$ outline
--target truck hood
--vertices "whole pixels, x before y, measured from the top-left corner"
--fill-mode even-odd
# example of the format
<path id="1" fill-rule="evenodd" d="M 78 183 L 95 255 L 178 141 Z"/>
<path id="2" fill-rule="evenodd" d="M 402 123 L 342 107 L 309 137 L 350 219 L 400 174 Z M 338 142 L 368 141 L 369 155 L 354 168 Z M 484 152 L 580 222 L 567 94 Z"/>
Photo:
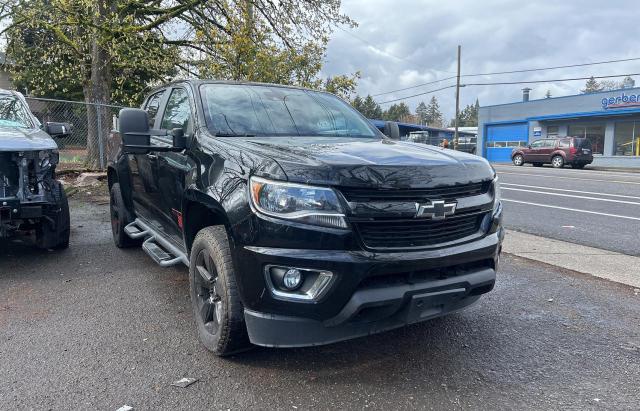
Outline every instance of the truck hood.
<path id="1" fill-rule="evenodd" d="M 53 139 L 46 133 L 39 129 L 30 129 L 7 127 L 0 127 L 0 152 L 4 152 L 44 150 L 48 150 L 57 149 L 57 145 Z"/>
<path id="2" fill-rule="evenodd" d="M 302 137 L 263 137 L 261 138 L 231 138 L 240 148 L 276 161 L 280 166 L 287 180 L 302 183 L 340 186 L 390 188 L 420 188 L 444 185 L 465 184 L 493 179 L 494 170 L 485 159 L 474 155 L 417 143 L 401 142 L 385 139 Z"/>

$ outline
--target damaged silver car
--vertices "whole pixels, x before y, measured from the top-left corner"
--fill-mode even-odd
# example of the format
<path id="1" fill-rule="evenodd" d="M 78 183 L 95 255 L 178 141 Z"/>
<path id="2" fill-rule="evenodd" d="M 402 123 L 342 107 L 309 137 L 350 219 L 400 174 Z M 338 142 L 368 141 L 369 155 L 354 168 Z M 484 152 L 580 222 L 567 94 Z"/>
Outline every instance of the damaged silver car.
<path id="1" fill-rule="evenodd" d="M 43 126 L 31 112 L 24 98 L 20 93 L 0 89 L 0 240 L 19 234 L 35 235 L 36 244 L 41 248 L 52 249 L 63 249 L 69 246 L 70 222 L 68 201 L 62 185 L 55 177 L 55 170 L 59 160 L 58 147 L 52 137 L 67 137 L 70 133 L 71 125 L 64 123 L 47 123 Z"/>

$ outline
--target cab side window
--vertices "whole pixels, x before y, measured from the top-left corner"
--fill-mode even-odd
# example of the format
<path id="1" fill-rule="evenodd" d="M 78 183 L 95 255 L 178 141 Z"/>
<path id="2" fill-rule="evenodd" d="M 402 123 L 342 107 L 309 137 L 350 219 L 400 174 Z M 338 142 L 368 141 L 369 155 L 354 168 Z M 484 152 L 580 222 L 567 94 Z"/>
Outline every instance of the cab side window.
<path id="1" fill-rule="evenodd" d="M 531 143 L 531 148 L 541 148 L 543 145 L 544 141 L 542 140 L 538 140 Z"/>
<path id="2" fill-rule="evenodd" d="M 161 100 L 164 93 L 164 90 L 149 97 L 143 109 L 147 112 L 149 121 L 149 127 L 153 129 L 155 122 L 159 109 Z"/>
<path id="3" fill-rule="evenodd" d="M 554 148 L 556 144 L 556 140 L 549 139 L 551 140 L 545 140 L 545 147 L 548 148 Z"/>
<path id="4" fill-rule="evenodd" d="M 177 88 L 172 90 L 171 94 L 168 99 L 161 123 L 161 129 L 171 130 L 177 128 L 182 128 L 186 135 L 191 118 L 191 111 L 188 94 L 186 90 L 181 88 Z"/>

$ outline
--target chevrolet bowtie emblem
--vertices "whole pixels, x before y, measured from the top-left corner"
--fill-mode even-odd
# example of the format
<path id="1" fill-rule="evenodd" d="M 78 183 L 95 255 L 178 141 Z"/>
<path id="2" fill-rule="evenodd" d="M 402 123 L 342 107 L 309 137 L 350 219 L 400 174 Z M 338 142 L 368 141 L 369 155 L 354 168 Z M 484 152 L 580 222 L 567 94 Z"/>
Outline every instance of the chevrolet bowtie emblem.
<path id="1" fill-rule="evenodd" d="M 455 215 L 456 206 L 457 204 L 455 202 L 447 203 L 443 200 L 436 200 L 431 202 L 428 204 L 424 204 L 416 203 L 416 218 L 430 218 L 434 220 L 444 220 L 447 216 Z"/>

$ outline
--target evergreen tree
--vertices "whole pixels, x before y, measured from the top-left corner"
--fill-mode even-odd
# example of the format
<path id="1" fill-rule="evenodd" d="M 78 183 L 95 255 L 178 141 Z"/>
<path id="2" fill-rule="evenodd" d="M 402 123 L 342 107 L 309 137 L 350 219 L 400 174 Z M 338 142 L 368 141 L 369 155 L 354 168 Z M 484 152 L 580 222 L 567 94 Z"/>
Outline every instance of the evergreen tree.
<path id="1" fill-rule="evenodd" d="M 428 122 L 428 109 L 426 104 L 422 101 L 418 105 L 416 109 L 416 115 L 418 118 L 421 125 L 426 125 Z"/>
<path id="2" fill-rule="evenodd" d="M 442 112 L 440 111 L 439 104 L 436 97 L 434 95 L 427 107 L 427 114 L 426 116 L 428 125 L 436 127 L 443 127 L 444 118 Z"/>
<path id="3" fill-rule="evenodd" d="M 383 117 L 383 113 L 382 109 L 379 104 L 375 101 L 371 95 L 367 95 L 367 96 L 364 100 L 364 108 L 367 118 L 374 119 L 380 119 Z"/>
<path id="4" fill-rule="evenodd" d="M 585 94 L 590 93 L 598 92 L 603 90 L 603 88 L 593 76 L 592 76 L 586 81 L 585 85 L 585 89 L 581 90 L 581 92 Z"/>
<path id="5" fill-rule="evenodd" d="M 383 119 L 389 121 L 402 121 L 403 117 L 407 116 L 411 114 L 409 107 L 403 102 L 391 105 L 388 110 L 383 113 Z"/>

